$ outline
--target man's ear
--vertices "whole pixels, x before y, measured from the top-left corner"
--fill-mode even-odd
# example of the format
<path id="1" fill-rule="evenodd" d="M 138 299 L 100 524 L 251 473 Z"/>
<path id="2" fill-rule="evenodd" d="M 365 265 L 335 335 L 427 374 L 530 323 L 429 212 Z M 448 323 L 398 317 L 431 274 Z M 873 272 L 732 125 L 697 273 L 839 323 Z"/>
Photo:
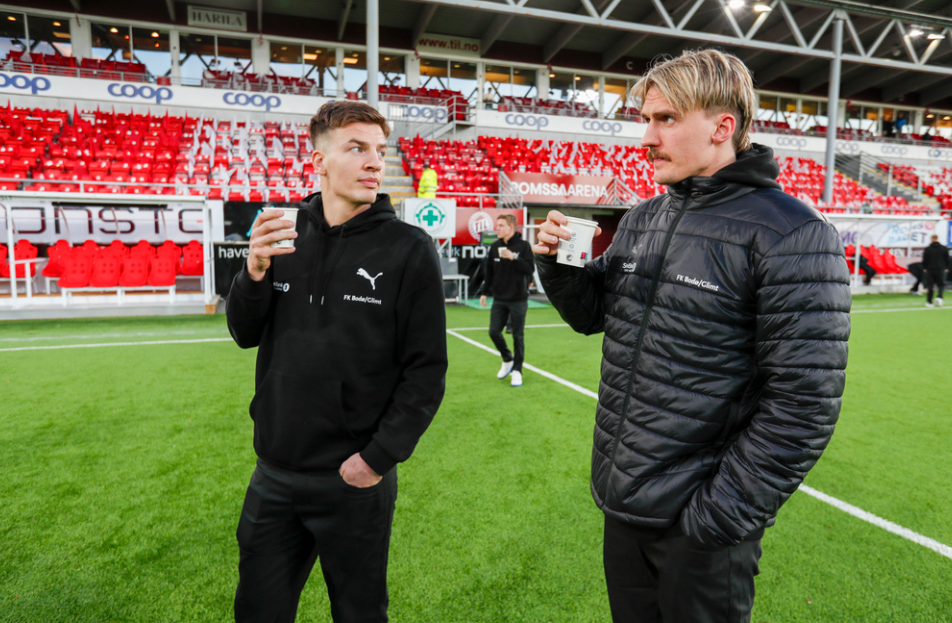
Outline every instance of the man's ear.
<path id="1" fill-rule="evenodd" d="M 326 170 L 324 166 L 324 161 L 323 146 L 315 145 L 311 155 L 312 163 L 315 173 L 319 175 L 326 175 Z"/>
<path id="2" fill-rule="evenodd" d="M 727 141 L 731 141 L 736 127 L 736 119 L 734 115 L 730 113 L 719 113 L 714 118 L 715 126 L 712 135 L 712 142 L 719 145 Z"/>

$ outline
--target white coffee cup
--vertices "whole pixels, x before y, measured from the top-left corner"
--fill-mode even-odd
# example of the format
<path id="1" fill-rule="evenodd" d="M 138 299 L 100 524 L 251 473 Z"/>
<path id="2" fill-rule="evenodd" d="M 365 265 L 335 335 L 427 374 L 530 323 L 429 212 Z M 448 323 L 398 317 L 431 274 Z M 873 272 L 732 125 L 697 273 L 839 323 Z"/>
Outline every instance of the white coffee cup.
<path id="1" fill-rule="evenodd" d="M 289 229 L 276 230 L 279 232 L 291 232 L 295 231 L 298 209 L 299 208 L 283 207 L 265 207 L 262 211 L 281 211 L 285 214 L 278 219 L 283 220 L 288 220 L 295 224 Z M 294 247 L 294 238 L 288 238 L 274 242 L 269 246 L 287 248 Z"/>
<path id="2" fill-rule="evenodd" d="M 594 221 L 571 217 L 566 217 L 567 222 L 563 227 L 572 234 L 569 240 L 560 240 L 557 255 L 557 263 L 579 267 L 584 266 L 587 261 L 591 259 L 591 253 L 592 241 L 598 224 Z"/>

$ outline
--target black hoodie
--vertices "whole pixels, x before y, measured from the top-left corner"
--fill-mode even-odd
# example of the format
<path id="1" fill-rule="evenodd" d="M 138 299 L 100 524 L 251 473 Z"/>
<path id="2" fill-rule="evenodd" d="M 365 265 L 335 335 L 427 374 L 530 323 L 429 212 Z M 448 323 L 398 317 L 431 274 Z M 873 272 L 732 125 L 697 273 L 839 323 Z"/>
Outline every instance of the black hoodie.
<path id="1" fill-rule="evenodd" d="M 321 196 L 319 192 L 304 199 L 294 254 L 275 257 L 263 281 L 253 282 L 246 268 L 237 275 L 226 302 L 228 325 L 235 342 L 243 348 L 257 346 L 256 389 L 249 411 L 255 423 L 254 446 L 259 457 L 278 466 L 300 471 L 335 471 L 356 451 L 380 476 L 408 458 L 437 411 L 443 395 L 447 365 L 444 298 L 439 264 L 432 239 L 423 231 L 397 219 L 388 195 L 381 194 L 371 208 L 339 226 L 330 227 L 324 219 Z"/>
<path id="2" fill-rule="evenodd" d="M 922 263 L 924 270 L 934 275 L 944 275 L 944 273 L 949 266 L 949 251 L 947 247 L 936 241 L 931 243 L 924 251 Z"/>
<path id="3" fill-rule="evenodd" d="M 529 243 L 523 240 L 520 233 L 515 232 L 508 242 L 500 238 L 491 245 L 486 260 L 485 276 L 481 291 L 484 295 L 492 295 L 496 300 L 511 302 L 519 302 L 528 300 L 528 284 L 532 277 L 534 270 L 534 257 Z M 499 252 L 501 248 L 506 248 L 513 252 L 515 259 L 511 260 L 504 260 L 499 257 Z"/>

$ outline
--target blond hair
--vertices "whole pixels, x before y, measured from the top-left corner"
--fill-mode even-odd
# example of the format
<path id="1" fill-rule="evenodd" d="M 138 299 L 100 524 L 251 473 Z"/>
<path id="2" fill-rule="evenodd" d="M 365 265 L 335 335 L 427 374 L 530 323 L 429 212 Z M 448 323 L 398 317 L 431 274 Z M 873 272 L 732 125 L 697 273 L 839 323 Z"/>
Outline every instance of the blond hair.
<path id="1" fill-rule="evenodd" d="M 501 219 L 505 220 L 510 227 L 515 231 L 516 230 L 518 221 L 515 215 L 507 213 L 497 216 L 497 220 Z"/>
<path id="2" fill-rule="evenodd" d="M 641 108 L 650 88 L 654 88 L 681 114 L 697 110 L 703 111 L 710 115 L 727 112 L 736 118 L 736 124 L 732 139 L 734 148 L 737 153 L 750 149 L 751 145 L 749 134 L 756 105 L 756 97 L 750 72 L 740 59 L 731 54 L 712 49 L 683 51 L 679 57 L 663 59 L 651 67 L 642 79 L 632 87 L 629 95 L 634 101 L 636 107 Z"/>

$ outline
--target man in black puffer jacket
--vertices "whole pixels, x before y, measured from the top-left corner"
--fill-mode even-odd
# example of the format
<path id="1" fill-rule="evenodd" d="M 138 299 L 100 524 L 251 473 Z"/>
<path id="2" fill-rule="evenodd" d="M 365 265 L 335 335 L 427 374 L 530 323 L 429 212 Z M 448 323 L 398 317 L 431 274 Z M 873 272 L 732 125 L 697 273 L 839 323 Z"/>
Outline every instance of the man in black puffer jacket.
<path id="1" fill-rule="evenodd" d="M 634 90 L 648 124 L 643 143 L 655 168 L 655 180 L 669 191 L 632 209 L 623 218 L 607 252 L 581 269 L 555 263 L 558 240 L 569 238 L 563 215 L 553 210 L 540 229 L 536 263 L 547 294 L 568 324 L 581 333 L 605 332 L 593 451 L 591 490 L 605 517 L 604 562 L 614 622 L 725 623 L 749 621 L 762 534 L 827 446 L 838 416 L 845 379 L 851 298 L 848 272 L 839 235 L 821 214 L 778 189 L 778 166 L 769 148 L 750 144 L 748 134 L 756 103 L 749 72 L 735 56 L 710 50 L 687 53 L 653 67 Z"/>

